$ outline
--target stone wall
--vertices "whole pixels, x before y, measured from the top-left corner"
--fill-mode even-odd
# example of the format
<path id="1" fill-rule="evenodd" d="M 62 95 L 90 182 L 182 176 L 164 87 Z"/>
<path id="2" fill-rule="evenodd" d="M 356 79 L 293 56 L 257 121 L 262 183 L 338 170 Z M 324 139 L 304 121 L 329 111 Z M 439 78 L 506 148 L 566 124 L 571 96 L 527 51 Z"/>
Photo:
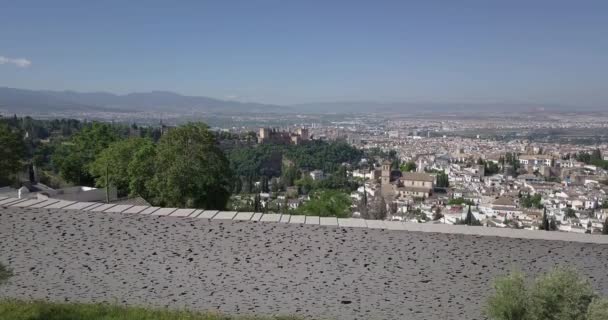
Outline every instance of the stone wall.
<path id="1" fill-rule="evenodd" d="M 39 208 L 0 207 L 0 260 L 14 269 L 15 275 L 0 293 L 0 297 L 65 301 L 98 302 L 103 301 L 134 305 L 218 311 L 239 314 L 294 314 L 326 319 L 483 319 L 481 311 L 494 278 L 517 268 L 533 276 L 557 266 L 572 266 L 588 277 L 597 291 L 608 294 L 608 245 L 587 243 L 364 228 L 351 228 L 293 223 L 201 219 L 197 218 Z"/>

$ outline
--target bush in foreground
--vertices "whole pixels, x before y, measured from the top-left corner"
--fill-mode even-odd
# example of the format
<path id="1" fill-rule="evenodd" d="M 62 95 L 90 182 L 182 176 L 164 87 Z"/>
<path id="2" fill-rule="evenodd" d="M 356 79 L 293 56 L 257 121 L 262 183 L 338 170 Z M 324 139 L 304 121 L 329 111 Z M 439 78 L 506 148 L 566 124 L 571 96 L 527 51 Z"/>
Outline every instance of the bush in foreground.
<path id="1" fill-rule="evenodd" d="M 548 319 L 563 320 L 587 320 L 608 319 L 608 299 L 600 299 L 587 281 L 581 278 L 575 271 L 568 269 L 556 269 L 540 277 L 531 285 L 526 285 L 523 273 L 515 272 L 505 277 L 498 278 L 494 284 L 495 292 L 488 300 L 485 312 L 490 319 L 501 320 L 544 320 Z"/>
<path id="2" fill-rule="evenodd" d="M 587 320 L 603 320 L 608 319 L 608 298 L 604 298 L 600 299 L 595 299 L 589 306 L 587 316 Z"/>
<path id="3" fill-rule="evenodd" d="M 206 313 L 182 311 L 172 311 L 148 309 L 136 307 L 129 307 L 115 306 L 104 304 L 65 304 L 42 302 L 26 302 L 14 301 L 0 301 L 0 320 L 116 320 L 251 320 L 255 319 L 260 320 L 296 320 L 297 318 L 289 316 L 263 317 L 254 317 L 230 316 L 213 313 Z"/>

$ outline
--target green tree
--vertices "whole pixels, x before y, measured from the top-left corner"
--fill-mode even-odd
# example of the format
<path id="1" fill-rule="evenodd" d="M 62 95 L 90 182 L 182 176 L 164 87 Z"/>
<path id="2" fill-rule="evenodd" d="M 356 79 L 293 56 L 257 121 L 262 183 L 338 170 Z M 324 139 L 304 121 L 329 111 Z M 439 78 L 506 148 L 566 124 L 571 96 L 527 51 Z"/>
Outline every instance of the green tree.
<path id="1" fill-rule="evenodd" d="M 255 194 L 254 199 L 254 212 L 262 212 L 263 210 L 263 208 L 261 202 L 261 198 L 259 194 Z"/>
<path id="2" fill-rule="evenodd" d="M 529 311 L 530 319 L 539 320 L 563 319 L 584 320 L 590 303 L 596 296 L 590 284 L 579 276 L 575 271 L 568 269 L 556 269 L 551 272 L 542 276 L 535 281 L 534 285 L 530 288 L 529 299 L 530 306 Z"/>
<path id="3" fill-rule="evenodd" d="M 0 122 L 0 186 L 10 184 L 14 179 L 14 175 L 20 171 L 23 167 L 22 161 L 24 160 L 25 152 L 25 144 L 21 137 L 20 133 L 16 130 L 12 130 L 6 125 Z"/>
<path id="4" fill-rule="evenodd" d="M 498 164 L 491 161 L 487 161 L 484 165 L 484 175 L 486 176 L 490 176 L 495 174 L 499 172 L 500 170 Z"/>
<path id="5" fill-rule="evenodd" d="M 604 222 L 603 224 L 602 233 L 604 235 L 608 235 L 608 217 L 607 217 Z"/>
<path id="6" fill-rule="evenodd" d="M 415 162 L 411 161 L 407 162 L 401 166 L 401 171 L 404 172 L 411 172 L 416 170 L 417 166 Z"/>
<path id="7" fill-rule="evenodd" d="M 155 190 L 155 197 L 160 205 L 179 207 L 193 207 L 219 210 L 224 209 L 228 201 L 232 187 L 232 173 L 227 159 L 217 144 L 213 134 L 204 123 L 191 123 L 171 130 L 161 138 L 157 147 L 156 164 L 156 172 L 153 179 Z"/>
<path id="8" fill-rule="evenodd" d="M 298 214 L 324 216 L 344 218 L 349 216 L 351 212 L 350 211 L 351 201 L 349 196 L 342 192 L 335 190 L 317 190 L 310 195 L 311 199 L 302 205 L 296 210 Z"/>
<path id="9" fill-rule="evenodd" d="M 466 199 L 462 198 L 455 198 L 451 199 L 448 201 L 448 205 L 461 205 L 465 204 L 470 206 L 475 204 L 474 203 L 474 202 L 470 200 Z"/>
<path id="10" fill-rule="evenodd" d="M 440 188 L 445 188 L 449 187 L 449 178 L 447 174 L 443 171 L 437 175 L 437 182 L 436 186 Z"/>
<path id="11" fill-rule="evenodd" d="M 295 180 L 298 179 L 298 174 L 297 169 L 293 166 L 284 166 L 282 170 L 282 173 L 281 180 L 284 186 L 287 187 L 294 186 Z"/>
<path id="12" fill-rule="evenodd" d="M 557 224 L 555 218 L 556 217 L 551 217 L 550 221 L 549 222 L 549 229 L 550 231 L 554 231 L 557 230 Z"/>
<path id="13" fill-rule="evenodd" d="M 568 218 L 576 218 L 576 211 L 571 208 L 565 208 L 564 213 L 565 217 Z"/>
<path id="14" fill-rule="evenodd" d="M 111 125 L 96 122 L 85 127 L 68 141 L 60 145 L 53 156 L 52 161 L 54 165 L 59 171 L 60 175 L 67 181 L 81 185 L 94 186 L 94 178 L 89 171 L 89 167 L 99 154 L 113 142 L 117 141 L 120 138 Z"/>
<path id="15" fill-rule="evenodd" d="M 135 155 L 142 147 L 151 145 L 152 141 L 142 138 L 130 138 L 111 143 L 107 148 L 100 152 L 96 158 L 89 167 L 89 172 L 95 179 L 95 183 L 97 187 L 105 187 L 109 185 L 105 178 L 109 179 L 109 184 L 117 188 L 119 195 L 124 195 L 128 194 L 131 180 L 129 173 L 129 165 L 133 160 Z M 139 177 L 135 177 L 137 180 Z"/>
<path id="16" fill-rule="evenodd" d="M 549 219 L 547 215 L 546 208 L 545 208 L 543 212 L 542 221 L 541 225 L 540 230 L 550 231 L 550 226 Z"/>
<path id="17" fill-rule="evenodd" d="M 528 295 L 525 282 L 525 276 L 519 272 L 514 272 L 507 276 L 500 277 L 495 280 L 494 287 L 495 292 L 488 298 L 487 305 L 484 312 L 490 319 L 499 320 L 522 320 L 527 319 L 528 311 Z"/>
<path id="18" fill-rule="evenodd" d="M 304 194 L 307 194 L 312 191 L 316 188 L 316 184 L 314 180 L 313 180 L 311 176 L 306 174 L 302 176 L 302 178 L 295 181 L 295 185 L 299 188 L 300 192 Z"/>
<path id="19" fill-rule="evenodd" d="M 470 204 L 468 207 L 468 209 L 464 222 L 464 224 L 469 225 L 473 225 L 474 221 L 476 220 L 472 213 Z"/>
<path id="20" fill-rule="evenodd" d="M 280 186 L 278 180 L 275 178 L 273 178 L 270 185 L 270 190 L 274 193 L 279 192 L 280 188 Z"/>
<path id="21" fill-rule="evenodd" d="M 522 207 L 527 208 L 535 208 L 539 209 L 543 207 L 541 203 L 542 199 L 541 195 L 540 194 L 536 194 L 532 196 L 531 197 L 529 194 L 524 196 L 520 199 L 520 203 Z"/>
<path id="22" fill-rule="evenodd" d="M 266 176 L 262 176 L 261 181 L 261 191 L 264 192 L 269 192 L 270 190 L 268 181 L 268 177 Z"/>
<path id="23" fill-rule="evenodd" d="M 241 177 L 236 177 L 234 182 L 233 191 L 234 194 L 240 194 L 242 190 L 243 187 Z"/>
<path id="24" fill-rule="evenodd" d="M 608 298 L 598 298 L 593 300 L 589 306 L 587 311 L 586 320 L 604 320 L 608 319 Z"/>
<path id="25" fill-rule="evenodd" d="M 127 169 L 127 174 L 129 178 L 129 188 L 130 196 L 140 196 L 150 202 L 155 202 L 154 198 L 156 193 L 153 183 L 153 178 L 156 173 L 156 144 L 147 142 L 140 146 L 133 155 Z"/>

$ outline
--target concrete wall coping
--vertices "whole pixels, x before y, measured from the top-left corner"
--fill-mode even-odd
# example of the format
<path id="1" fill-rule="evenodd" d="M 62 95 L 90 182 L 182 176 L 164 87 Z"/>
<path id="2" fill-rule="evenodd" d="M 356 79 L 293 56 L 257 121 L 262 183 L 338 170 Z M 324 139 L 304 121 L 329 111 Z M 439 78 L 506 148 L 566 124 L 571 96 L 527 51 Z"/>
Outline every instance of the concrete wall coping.
<path id="1" fill-rule="evenodd" d="M 278 214 L 272 213 L 224 211 L 151 207 L 107 204 L 87 202 L 77 202 L 52 199 L 41 201 L 30 199 L 8 198 L 0 200 L 0 207 L 29 208 L 41 208 L 61 210 L 84 211 L 91 211 L 100 214 L 107 214 L 111 213 L 153 215 L 168 219 L 209 219 L 213 221 L 231 220 L 240 221 L 249 221 L 265 223 L 285 223 L 315 225 L 320 225 L 331 228 L 364 228 L 403 232 L 410 231 L 419 232 L 442 233 L 526 239 L 552 240 L 604 244 L 608 244 L 608 236 L 553 231 L 549 232 L 545 231 L 504 228 L 480 227 L 434 223 L 419 223 L 392 221 L 368 220 L 360 219 Z"/>

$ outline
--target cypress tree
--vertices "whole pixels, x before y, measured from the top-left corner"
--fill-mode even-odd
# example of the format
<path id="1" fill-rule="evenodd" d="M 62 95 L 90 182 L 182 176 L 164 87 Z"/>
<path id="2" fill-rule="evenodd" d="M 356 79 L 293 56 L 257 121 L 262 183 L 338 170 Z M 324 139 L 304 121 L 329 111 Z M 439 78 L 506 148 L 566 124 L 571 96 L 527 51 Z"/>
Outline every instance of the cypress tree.
<path id="1" fill-rule="evenodd" d="M 549 221 L 548 216 L 547 218 L 546 207 L 543 212 L 542 221 L 542 223 L 540 229 L 543 230 L 549 231 L 550 230 Z"/>
<path id="2" fill-rule="evenodd" d="M 468 210 L 464 223 L 467 225 L 472 225 L 473 223 L 474 218 L 471 210 L 471 206 L 469 204 L 468 209 Z"/>

